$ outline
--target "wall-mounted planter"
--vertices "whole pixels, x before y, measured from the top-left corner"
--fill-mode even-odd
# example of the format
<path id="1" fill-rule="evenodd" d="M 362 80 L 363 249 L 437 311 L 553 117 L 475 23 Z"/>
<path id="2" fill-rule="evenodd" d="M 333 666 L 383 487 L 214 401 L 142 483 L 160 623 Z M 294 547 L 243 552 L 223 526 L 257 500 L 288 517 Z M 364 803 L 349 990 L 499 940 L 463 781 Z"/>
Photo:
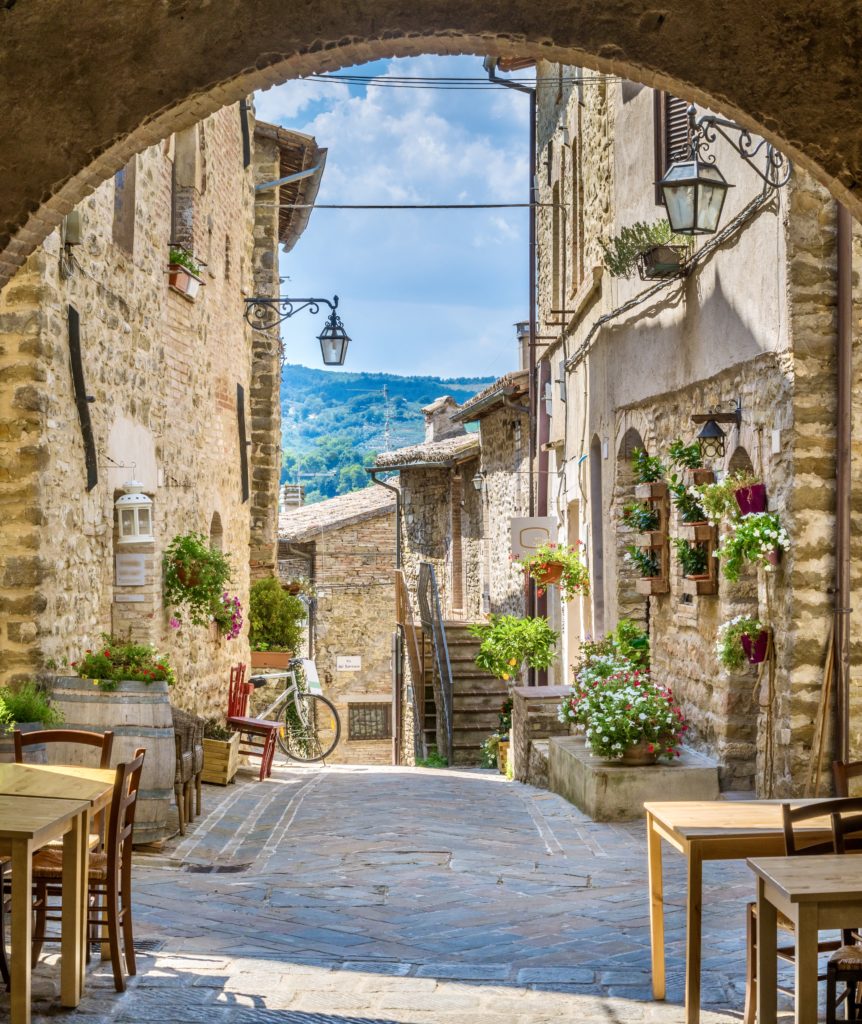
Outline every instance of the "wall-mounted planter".
<path id="1" fill-rule="evenodd" d="M 635 497 L 639 500 L 649 501 L 650 500 L 658 500 L 667 497 L 668 491 L 667 483 L 662 481 L 647 483 L 640 483 L 635 486 Z"/>
<path id="2" fill-rule="evenodd" d="M 195 301 L 203 280 L 193 274 L 186 268 L 179 264 L 171 263 L 168 267 L 168 279 L 169 287 L 183 295 L 190 301 Z"/>
<path id="3" fill-rule="evenodd" d="M 640 275 L 643 280 L 650 280 L 683 277 L 686 272 L 686 260 L 688 253 L 688 247 L 684 245 L 659 244 L 639 254 L 637 263 Z"/>
<path id="4" fill-rule="evenodd" d="M 705 485 L 715 483 L 715 475 L 713 470 L 701 468 L 691 470 L 692 479 L 693 485 Z"/>
<path id="5" fill-rule="evenodd" d="M 698 596 L 713 595 L 717 593 L 718 589 L 717 577 L 713 574 L 704 574 L 699 576 L 683 577 L 682 584 L 684 593 L 693 596 Z"/>
<path id="6" fill-rule="evenodd" d="M 742 516 L 755 513 L 764 513 L 767 509 L 766 487 L 762 483 L 739 489 L 734 492 L 736 500 Z"/>
<path id="7" fill-rule="evenodd" d="M 775 566 L 779 565 L 781 558 L 781 548 L 776 548 L 767 553 L 767 560 L 770 565 Z"/>
<path id="8" fill-rule="evenodd" d="M 745 635 L 741 636 L 741 643 L 749 663 L 754 664 L 762 663 L 766 658 L 769 642 L 769 632 L 766 630 L 762 630 L 755 639 Z"/>
<path id="9" fill-rule="evenodd" d="M 648 577 L 635 580 L 636 589 L 639 594 L 646 595 L 650 595 L 665 594 L 669 592 L 669 580 L 665 577 Z"/>
<path id="10" fill-rule="evenodd" d="M 640 547 L 657 549 L 661 548 L 666 544 L 667 536 L 665 532 L 661 531 L 651 531 L 649 532 L 643 532 L 636 534 L 635 544 Z"/>
<path id="11" fill-rule="evenodd" d="M 715 536 L 715 527 L 711 526 L 707 521 L 695 523 L 680 523 L 679 530 L 679 536 L 690 541 L 704 543 L 713 541 Z"/>

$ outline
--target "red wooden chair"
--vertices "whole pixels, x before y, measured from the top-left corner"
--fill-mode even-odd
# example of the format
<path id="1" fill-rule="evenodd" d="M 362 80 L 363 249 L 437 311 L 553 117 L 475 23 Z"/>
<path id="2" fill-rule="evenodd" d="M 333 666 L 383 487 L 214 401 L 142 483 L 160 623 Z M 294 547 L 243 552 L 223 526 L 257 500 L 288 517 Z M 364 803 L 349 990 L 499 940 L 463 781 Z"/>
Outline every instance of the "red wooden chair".
<path id="1" fill-rule="evenodd" d="M 249 694 L 255 689 L 251 684 L 245 682 L 246 665 L 239 664 L 230 669 L 230 681 L 227 716 L 227 725 L 241 734 L 241 743 L 247 744 L 239 748 L 240 753 L 261 759 L 259 778 L 262 781 L 271 775 L 278 731 L 281 726 L 279 722 L 247 717 Z"/>

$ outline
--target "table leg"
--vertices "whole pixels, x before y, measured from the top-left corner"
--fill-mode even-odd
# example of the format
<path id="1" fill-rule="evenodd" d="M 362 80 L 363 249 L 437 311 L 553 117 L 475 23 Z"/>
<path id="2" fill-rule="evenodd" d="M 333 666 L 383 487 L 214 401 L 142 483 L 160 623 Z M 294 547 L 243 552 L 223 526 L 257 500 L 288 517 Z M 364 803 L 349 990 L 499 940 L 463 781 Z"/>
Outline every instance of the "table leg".
<path id="1" fill-rule="evenodd" d="M 19 839 L 12 844 L 12 863 L 11 960 L 10 965 L 11 987 L 11 1024 L 30 1024 L 31 1014 L 32 898 L 32 845 L 29 840 Z"/>
<path id="2" fill-rule="evenodd" d="M 84 931 L 86 927 L 86 883 L 88 859 L 87 828 L 88 813 L 84 812 L 73 819 L 69 831 L 64 835 L 63 850 L 61 952 L 61 1005 L 68 1008 L 77 1006 L 81 999 L 84 969 Z"/>
<path id="3" fill-rule="evenodd" d="M 664 1000 L 666 991 L 665 970 L 663 887 L 661 837 L 655 829 L 652 815 L 647 813 L 648 873 L 652 979 L 652 993 L 655 1000 Z"/>
<path id="4" fill-rule="evenodd" d="M 701 963 L 702 868 L 701 854 L 696 846 L 688 848 L 688 881 L 686 935 L 686 974 L 685 997 L 685 1016 L 686 1024 L 699 1024 L 700 1015 Z"/>
<path id="5" fill-rule="evenodd" d="M 765 897 L 763 879 L 757 878 L 756 946 L 757 998 L 757 1024 L 776 1024 L 777 1012 L 777 916 L 776 909 Z"/>
<path id="6" fill-rule="evenodd" d="M 817 907 L 799 903 L 795 942 L 795 1024 L 817 1024 L 818 1014 L 818 972 L 817 949 L 818 942 Z"/>

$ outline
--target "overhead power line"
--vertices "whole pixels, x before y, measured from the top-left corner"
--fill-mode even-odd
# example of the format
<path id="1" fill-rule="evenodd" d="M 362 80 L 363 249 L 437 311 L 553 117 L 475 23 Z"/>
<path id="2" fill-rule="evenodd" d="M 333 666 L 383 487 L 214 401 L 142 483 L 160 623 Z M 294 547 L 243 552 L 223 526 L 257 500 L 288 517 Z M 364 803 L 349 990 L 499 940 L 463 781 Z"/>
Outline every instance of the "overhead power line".
<path id="1" fill-rule="evenodd" d="M 401 88 L 451 90 L 496 90 L 497 86 L 486 77 L 444 76 L 410 76 L 339 74 L 315 74 L 296 81 L 323 81 L 346 85 L 361 85 L 382 88 Z M 554 84 L 580 84 L 616 82 L 625 81 L 621 77 L 597 75 L 564 76 L 547 79 Z M 520 77 L 515 76 L 504 79 L 508 82 L 535 85 L 538 80 L 534 77 Z"/>
<path id="2" fill-rule="evenodd" d="M 264 206 L 290 210 L 315 209 L 346 210 L 450 210 L 515 209 L 535 207 L 552 207 L 556 204 L 550 202 L 546 203 L 514 202 L 516 203 L 452 203 L 376 204 L 326 204 L 316 203 L 294 204 L 258 204 Z"/>

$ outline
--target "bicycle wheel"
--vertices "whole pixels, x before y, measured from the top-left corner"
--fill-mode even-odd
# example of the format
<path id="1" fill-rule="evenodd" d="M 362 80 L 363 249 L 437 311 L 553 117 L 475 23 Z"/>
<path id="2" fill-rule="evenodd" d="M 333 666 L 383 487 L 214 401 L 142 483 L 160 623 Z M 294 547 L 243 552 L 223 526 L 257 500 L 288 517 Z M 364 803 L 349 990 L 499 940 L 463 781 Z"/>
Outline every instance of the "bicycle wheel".
<path id="1" fill-rule="evenodd" d="M 337 710 L 330 700 L 318 694 L 302 693 L 297 695 L 295 701 L 287 701 L 284 712 L 284 723 L 277 735 L 278 745 L 286 757 L 295 761 L 310 763 L 323 760 L 334 750 L 340 738 L 341 725 Z"/>

